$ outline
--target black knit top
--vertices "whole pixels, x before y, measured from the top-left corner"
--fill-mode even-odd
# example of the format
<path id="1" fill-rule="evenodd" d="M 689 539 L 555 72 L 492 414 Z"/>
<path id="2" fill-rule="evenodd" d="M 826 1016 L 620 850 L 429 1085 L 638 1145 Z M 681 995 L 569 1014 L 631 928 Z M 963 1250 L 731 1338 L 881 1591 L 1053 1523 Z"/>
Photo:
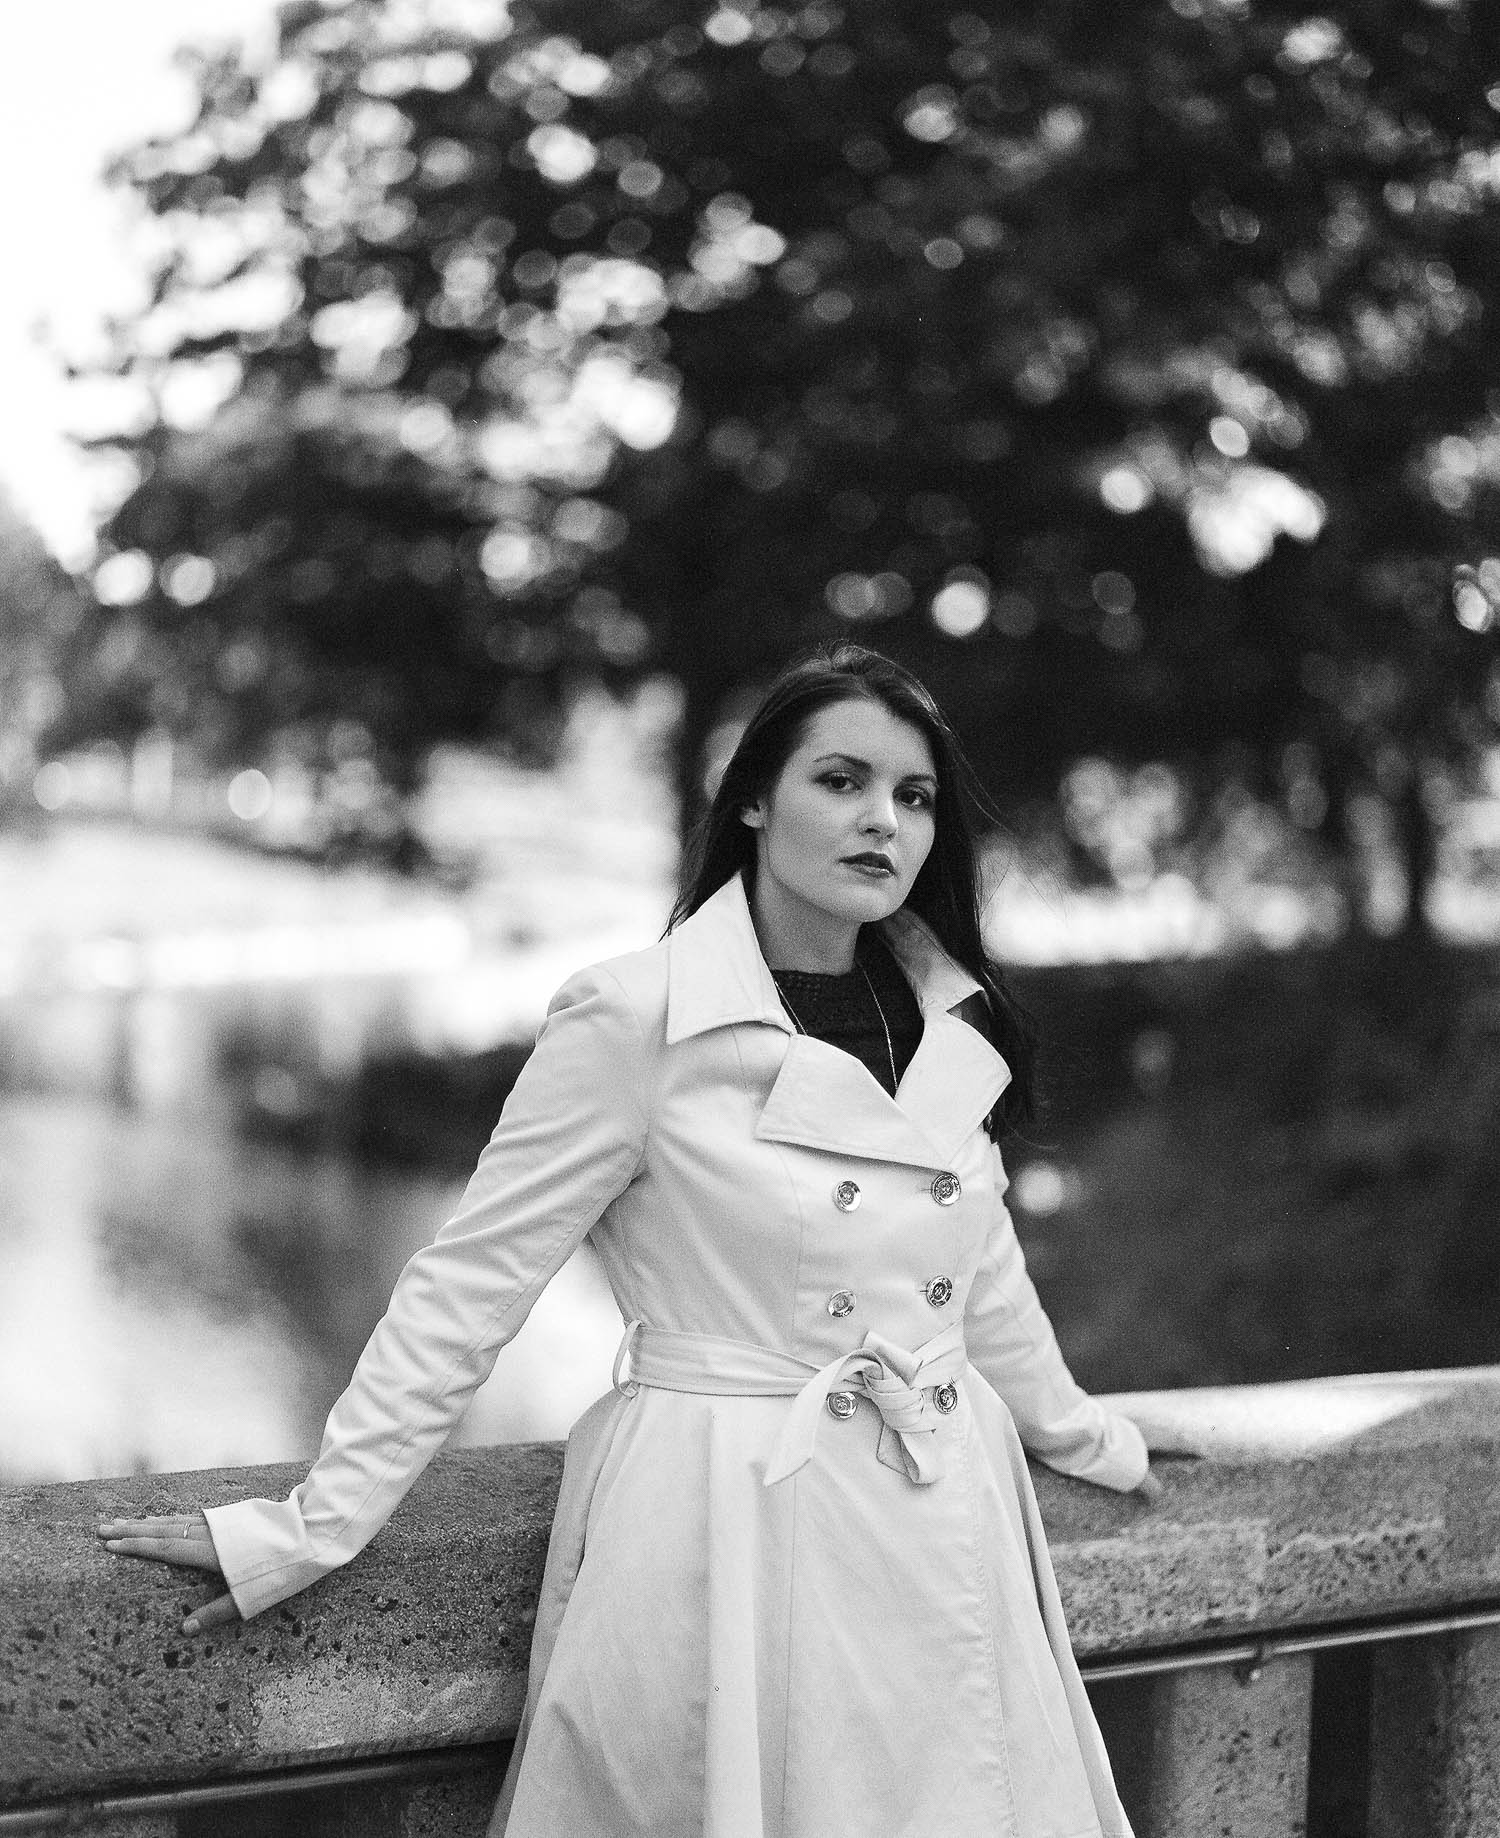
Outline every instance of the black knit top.
<path id="1" fill-rule="evenodd" d="M 772 973 L 790 1017 L 808 1035 L 820 1038 L 858 1058 L 893 1097 L 895 1092 L 891 1062 L 893 1055 L 897 1083 L 916 1051 L 923 1029 L 921 1012 L 914 993 L 888 947 L 868 926 L 860 935 L 854 968 L 849 973 L 823 973 L 773 969 Z M 888 1052 L 886 1028 L 891 1039 Z"/>

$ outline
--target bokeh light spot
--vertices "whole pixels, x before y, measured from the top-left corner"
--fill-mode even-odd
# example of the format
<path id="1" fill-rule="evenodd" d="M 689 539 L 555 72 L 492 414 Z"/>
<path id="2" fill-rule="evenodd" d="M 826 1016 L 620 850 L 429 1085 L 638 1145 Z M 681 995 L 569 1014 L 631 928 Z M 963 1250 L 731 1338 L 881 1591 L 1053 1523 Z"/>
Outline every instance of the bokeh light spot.
<path id="1" fill-rule="evenodd" d="M 229 808 L 233 815 L 243 821 L 255 821 L 269 812 L 273 799 L 273 788 L 269 776 L 257 769 L 251 768 L 240 771 L 230 780 L 226 795 Z"/>
<path id="2" fill-rule="evenodd" d="M 36 801 L 44 810 L 55 811 L 64 807 L 69 800 L 72 790 L 71 774 L 67 766 L 60 761 L 51 761 L 41 766 L 33 778 L 33 795 Z"/>
<path id="3" fill-rule="evenodd" d="M 943 86 L 935 85 L 920 90 L 906 101 L 901 111 L 902 121 L 907 133 L 920 140 L 932 143 L 944 142 L 955 133 L 959 124 L 958 101 L 952 91 Z"/>
<path id="4" fill-rule="evenodd" d="M 1136 468 L 1122 465 L 1109 468 L 1102 476 L 1099 487 L 1101 499 L 1108 508 L 1120 514 L 1133 514 L 1143 509 L 1150 503 L 1153 493 L 1149 480 Z"/>
<path id="5" fill-rule="evenodd" d="M 913 597 L 911 585 L 906 577 L 894 571 L 885 571 L 873 576 L 850 572 L 835 576 L 825 587 L 825 598 L 833 613 L 852 622 L 890 617 L 906 610 Z"/>
<path id="6" fill-rule="evenodd" d="M 1459 572 L 1453 587 L 1453 605 L 1456 618 L 1465 629 L 1475 633 L 1486 633 L 1494 623 L 1495 611 L 1493 603 L 1471 570 L 1465 569 Z"/>
<path id="7" fill-rule="evenodd" d="M 164 592 L 179 605 L 191 607 L 200 604 L 212 594 L 217 574 L 212 562 L 205 557 L 194 555 L 181 555 L 168 558 L 161 569 L 161 581 Z"/>
<path id="8" fill-rule="evenodd" d="M 121 606 L 137 604 L 149 593 L 153 578 L 153 570 L 150 558 L 143 551 L 127 550 L 108 557 L 100 563 L 94 577 L 94 591 L 101 604 L 108 606 Z"/>
<path id="9" fill-rule="evenodd" d="M 983 628 L 990 614 L 990 599 L 988 591 L 978 582 L 966 578 L 947 582 L 934 597 L 931 606 L 932 620 L 945 635 L 956 638 L 970 637 Z"/>
<path id="10" fill-rule="evenodd" d="M 813 316 L 825 324 L 837 324 L 848 318 L 853 310 L 853 299 L 840 289 L 826 289 L 819 292 L 811 302 L 810 309 Z"/>
<path id="11" fill-rule="evenodd" d="M 644 159 L 635 159 L 627 162 L 618 174 L 617 181 L 618 188 L 631 198 L 643 200 L 651 197 L 660 189 L 665 176 L 661 168 L 651 161 Z"/>
<path id="12" fill-rule="evenodd" d="M 428 401 L 415 404 L 404 412 L 399 423 L 399 438 L 403 446 L 414 453 L 431 453 L 441 446 L 451 432 L 452 422 L 448 411 L 439 404 Z"/>
<path id="13" fill-rule="evenodd" d="M 711 15 L 704 23 L 703 30 L 707 37 L 720 46 L 732 47 L 743 43 L 752 36 L 753 28 L 750 22 L 741 11 L 724 8 Z"/>
<path id="14" fill-rule="evenodd" d="M 527 149 L 543 177 L 555 184 L 575 184 L 592 170 L 597 160 L 597 151 L 587 137 L 566 126 L 554 122 L 540 125 L 527 137 Z"/>
<path id="15" fill-rule="evenodd" d="M 1217 416 L 1209 423 L 1209 438 L 1216 449 L 1227 457 L 1237 459 L 1245 457 L 1249 449 L 1249 436 L 1242 423 L 1230 416 Z"/>
<path id="16" fill-rule="evenodd" d="M 1118 610 L 1128 612 L 1133 609 L 1135 602 L 1135 588 L 1129 577 L 1117 570 L 1103 570 L 1094 576 L 1091 586 L 1092 595 L 1096 604 L 1106 613 Z"/>
<path id="17" fill-rule="evenodd" d="M 1019 1169 L 1012 1184 L 1012 1199 L 1020 1209 L 1034 1216 L 1045 1217 L 1057 1214 L 1066 1203 L 1069 1191 L 1065 1177 L 1055 1165 L 1044 1162 L 1033 1162 Z"/>

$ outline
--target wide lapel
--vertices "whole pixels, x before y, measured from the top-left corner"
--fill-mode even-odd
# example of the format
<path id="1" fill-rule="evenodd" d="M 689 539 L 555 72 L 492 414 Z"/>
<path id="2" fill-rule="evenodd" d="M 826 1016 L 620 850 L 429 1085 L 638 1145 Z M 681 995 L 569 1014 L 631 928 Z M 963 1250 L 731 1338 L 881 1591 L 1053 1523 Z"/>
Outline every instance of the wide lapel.
<path id="1" fill-rule="evenodd" d="M 669 1045 L 715 1028 L 746 1021 L 767 1023 L 791 1034 L 793 1030 L 756 938 L 741 875 L 736 874 L 668 935 L 668 1003 L 665 1038 Z"/>
<path id="2" fill-rule="evenodd" d="M 975 979 L 948 955 L 922 920 L 903 909 L 882 925 L 882 934 L 914 989 L 923 1012 L 924 1028 L 920 1043 L 898 1086 L 897 1100 L 901 1108 L 940 1148 L 944 1164 L 951 1161 L 974 1128 L 986 1117 L 1010 1081 L 1012 1073 L 1005 1060 L 978 1029 L 952 1011 L 980 989 Z"/>
<path id="3" fill-rule="evenodd" d="M 947 1158 L 934 1137 L 852 1055 L 821 1040 L 795 1033 L 789 1042 L 783 1064 L 755 1129 L 757 1138 L 822 1149 L 869 1158 L 938 1167 L 946 1166 Z"/>
<path id="4" fill-rule="evenodd" d="M 794 1031 L 758 944 L 741 875 L 735 875 L 669 937 L 669 987 L 666 1037 L 669 1045 L 714 1028 L 744 1023 L 767 1024 L 789 1035 L 784 1059 L 755 1129 L 757 1138 L 919 1166 L 947 1167 L 974 1126 L 987 1114 L 1010 1077 L 1004 1061 L 973 1027 L 946 1011 L 977 989 L 977 984 L 950 959 L 920 920 L 902 912 L 881 928 L 917 996 L 925 1020 L 922 1039 L 893 1099 L 858 1060 L 830 1044 Z"/>

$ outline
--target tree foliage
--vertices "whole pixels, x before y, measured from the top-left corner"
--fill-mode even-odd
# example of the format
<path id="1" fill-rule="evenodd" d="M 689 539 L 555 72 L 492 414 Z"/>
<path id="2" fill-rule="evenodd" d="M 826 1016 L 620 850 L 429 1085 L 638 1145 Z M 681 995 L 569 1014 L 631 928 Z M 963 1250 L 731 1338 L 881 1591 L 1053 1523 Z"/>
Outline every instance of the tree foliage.
<path id="1" fill-rule="evenodd" d="M 83 613 L 81 598 L 73 582 L 49 552 L 42 539 L 4 494 L 0 494 L 0 816 L 17 809 L 36 809 L 30 793 L 37 764 L 37 739 L 58 714 L 64 695 L 54 673 L 55 660 Z"/>
<path id="2" fill-rule="evenodd" d="M 120 162 L 161 236 L 152 307 L 118 332 L 117 370 L 143 391 L 128 448 L 141 479 L 105 531 L 106 551 L 145 552 L 154 569 L 143 597 L 102 607 L 76 702 L 80 721 L 166 725 L 243 754 L 277 730 L 356 726 L 400 779 L 435 737 L 536 734 L 569 671 L 669 669 L 686 685 L 688 769 L 733 690 L 808 639 L 851 628 L 924 670 L 953 709 L 992 786 L 1010 796 L 1051 791 L 1062 763 L 1086 751 L 1222 766 L 1226 744 L 1267 783 L 1302 784 L 1304 819 L 1336 830 L 1349 788 L 1375 786 L 1421 827 L 1421 776 L 1495 740 L 1500 462 L 1499 18 L 1478 0 L 1352 0 L 1323 12 L 1270 0 L 1017 0 L 959 8 L 933 0 L 811 0 L 799 6 L 519 0 L 506 17 L 486 0 L 302 0 L 284 8 L 274 62 L 202 57 L 198 122 Z"/>

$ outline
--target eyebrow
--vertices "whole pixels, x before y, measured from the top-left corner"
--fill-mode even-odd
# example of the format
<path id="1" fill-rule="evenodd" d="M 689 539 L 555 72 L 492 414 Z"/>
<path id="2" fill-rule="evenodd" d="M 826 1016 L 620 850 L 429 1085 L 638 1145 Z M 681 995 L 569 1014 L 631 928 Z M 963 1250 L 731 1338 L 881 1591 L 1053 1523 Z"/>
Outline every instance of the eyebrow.
<path id="1" fill-rule="evenodd" d="M 813 765 L 821 764 L 831 760 L 841 760 L 866 771 L 871 770 L 870 762 L 858 756 L 842 752 L 835 752 L 820 756 L 814 760 Z M 901 783 L 916 780 L 922 780 L 935 786 L 937 782 L 934 774 L 922 771 L 902 775 Z"/>

